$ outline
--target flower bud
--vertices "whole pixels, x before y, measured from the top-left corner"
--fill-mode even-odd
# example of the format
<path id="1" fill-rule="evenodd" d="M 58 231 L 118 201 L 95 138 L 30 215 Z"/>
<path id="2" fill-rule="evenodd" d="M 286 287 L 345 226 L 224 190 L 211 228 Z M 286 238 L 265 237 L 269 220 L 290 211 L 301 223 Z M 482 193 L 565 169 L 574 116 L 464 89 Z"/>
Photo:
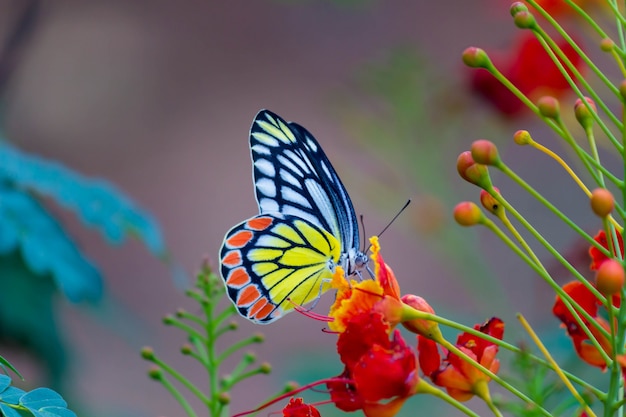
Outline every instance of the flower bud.
<path id="1" fill-rule="evenodd" d="M 505 210 L 500 204 L 491 194 L 484 190 L 481 190 L 480 195 L 480 200 L 483 207 L 490 212 L 495 215 L 500 211 Z M 498 189 L 494 187 L 494 190 L 499 193 Z"/>
<path id="2" fill-rule="evenodd" d="M 577 99 L 574 105 L 574 109 L 576 118 L 580 124 L 584 129 L 588 129 L 592 127 L 594 121 L 594 117 L 592 113 L 597 113 L 597 109 L 595 104 L 593 100 L 587 97 L 584 97 L 585 103 L 581 99 Z"/>
<path id="3" fill-rule="evenodd" d="M 141 357 L 146 360 L 153 360 L 155 359 L 154 350 L 150 347 L 146 346 L 141 349 Z"/>
<path id="4" fill-rule="evenodd" d="M 549 96 L 545 96 L 538 99 L 537 106 L 539 111 L 542 116 L 548 118 L 556 120 L 560 117 L 560 106 L 559 102 L 555 97 Z"/>
<path id="5" fill-rule="evenodd" d="M 624 284 L 624 267 L 621 262 L 614 259 L 609 259 L 601 264 L 596 274 L 596 287 L 600 293 L 607 297 L 620 292 Z"/>
<path id="6" fill-rule="evenodd" d="M 159 367 L 153 366 L 148 371 L 148 376 L 152 379 L 157 381 L 162 379 L 162 371 Z"/>
<path id="7" fill-rule="evenodd" d="M 424 319 L 414 319 L 409 321 L 402 321 L 402 325 L 408 330 L 414 333 L 430 338 L 433 333 L 433 328 L 438 327 L 438 323 Z M 405 294 L 401 299 L 404 304 L 409 306 L 414 309 L 426 313 L 435 314 L 434 310 L 427 302 L 424 298 L 411 294 Z"/>
<path id="8" fill-rule="evenodd" d="M 611 192 L 604 188 L 596 188 L 592 193 L 590 197 L 590 201 L 592 210 L 595 214 L 602 218 L 608 216 L 612 211 L 614 207 L 614 198 Z"/>
<path id="9" fill-rule="evenodd" d="M 500 161 L 498 150 L 495 144 L 491 141 L 482 139 L 474 142 L 471 147 L 471 154 L 474 161 L 480 164 L 489 165 L 497 165 Z"/>
<path id="10" fill-rule="evenodd" d="M 469 178 L 465 176 L 465 171 L 471 166 L 475 164 L 470 151 L 464 151 L 458 156 L 457 161 L 457 170 L 460 176 L 467 181 L 471 182 Z"/>
<path id="11" fill-rule="evenodd" d="M 182 345 L 180 350 L 182 355 L 189 355 L 193 353 L 193 347 L 189 344 L 186 344 Z"/>
<path id="12" fill-rule="evenodd" d="M 513 16 L 514 22 L 517 27 L 521 29 L 530 29 L 536 26 L 536 21 L 533 14 L 527 11 L 517 11 Z"/>
<path id="13" fill-rule="evenodd" d="M 514 135 L 514 142 L 519 145 L 527 145 L 533 142 L 530 134 L 528 131 L 524 130 L 518 130 Z"/>
<path id="14" fill-rule="evenodd" d="M 475 203 L 471 202 L 460 202 L 454 209 L 453 213 L 455 221 L 459 224 L 463 226 L 471 226 L 482 223 L 483 218 L 483 214 L 479 207 Z"/>
<path id="15" fill-rule="evenodd" d="M 613 40 L 609 38 L 604 38 L 600 43 L 600 49 L 604 52 L 610 52 L 615 48 L 615 44 Z"/>
<path id="16" fill-rule="evenodd" d="M 229 394 L 225 392 L 222 392 L 218 394 L 217 399 L 219 403 L 223 405 L 227 405 L 230 403 L 231 399 Z"/>
<path id="17" fill-rule="evenodd" d="M 259 372 L 263 374 L 270 374 L 272 369 L 271 364 L 267 363 L 269 362 L 265 362 L 261 364 L 259 368 Z"/>
<path id="18" fill-rule="evenodd" d="M 471 68 L 488 68 L 491 66 L 491 62 L 487 54 L 483 49 L 476 47 L 468 47 L 463 51 L 462 55 L 462 59 L 465 65 Z"/>
<path id="19" fill-rule="evenodd" d="M 526 4 L 520 1 L 521 2 L 515 2 L 511 5 L 510 10 L 510 12 L 511 16 L 515 16 L 517 13 L 522 12 L 527 12 L 528 8 Z"/>

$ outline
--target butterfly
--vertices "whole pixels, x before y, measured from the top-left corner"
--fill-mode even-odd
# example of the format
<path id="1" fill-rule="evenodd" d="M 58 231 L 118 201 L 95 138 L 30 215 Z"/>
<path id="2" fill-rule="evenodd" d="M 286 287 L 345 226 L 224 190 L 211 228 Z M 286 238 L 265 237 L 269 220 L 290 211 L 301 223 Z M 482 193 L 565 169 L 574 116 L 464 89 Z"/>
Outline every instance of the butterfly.
<path id="1" fill-rule="evenodd" d="M 287 122 L 279 116 L 267 110 L 261 110 L 254 119 L 250 132 L 250 147 L 253 166 L 253 177 L 259 214 L 235 226 L 226 233 L 219 255 L 221 273 L 229 297 L 242 316 L 258 324 L 269 324 L 296 308 L 315 300 L 330 287 L 330 280 L 337 266 L 341 266 L 347 275 L 358 274 L 360 269 L 367 266 L 368 258 L 359 248 L 359 232 L 357 220 L 351 200 L 333 167 L 317 141 L 304 127 L 292 122 Z"/>

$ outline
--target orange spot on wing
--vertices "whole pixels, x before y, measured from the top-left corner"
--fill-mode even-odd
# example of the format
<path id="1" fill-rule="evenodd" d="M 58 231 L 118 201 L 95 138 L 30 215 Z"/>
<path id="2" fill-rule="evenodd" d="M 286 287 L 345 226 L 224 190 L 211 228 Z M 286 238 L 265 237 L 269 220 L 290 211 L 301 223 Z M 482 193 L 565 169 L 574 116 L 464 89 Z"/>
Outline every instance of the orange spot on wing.
<path id="1" fill-rule="evenodd" d="M 278 310 L 274 310 L 274 306 L 270 304 L 268 304 L 260 310 L 254 317 L 257 320 L 262 320 L 268 317 L 272 312 L 276 313 L 278 313 L 273 315 L 273 317 L 278 316 L 280 316 L 280 312 Z"/>
<path id="2" fill-rule="evenodd" d="M 222 264 L 231 267 L 237 266 L 241 264 L 241 252 L 238 250 L 234 250 L 227 253 L 222 260 Z"/>
<path id="3" fill-rule="evenodd" d="M 261 295 L 258 289 L 255 285 L 249 285 L 241 291 L 237 300 L 237 306 L 242 307 L 247 306 L 251 304 L 261 297 Z"/>
<path id="4" fill-rule="evenodd" d="M 264 230 L 272 224 L 273 220 L 271 217 L 259 217 L 252 219 L 247 222 L 247 225 L 250 229 L 260 231 Z"/>
<path id="5" fill-rule="evenodd" d="M 267 306 L 268 302 L 267 298 L 264 297 L 260 299 L 249 309 L 248 314 L 249 317 L 254 317 L 259 311 L 260 310 Z"/>
<path id="6" fill-rule="evenodd" d="M 250 276 L 244 268 L 240 267 L 232 270 L 227 279 L 226 284 L 232 287 L 239 288 L 251 282 Z"/>
<path id="7" fill-rule="evenodd" d="M 252 231 L 242 230 L 227 238 L 226 243 L 229 247 L 240 248 L 247 244 L 253 237 Z"/>

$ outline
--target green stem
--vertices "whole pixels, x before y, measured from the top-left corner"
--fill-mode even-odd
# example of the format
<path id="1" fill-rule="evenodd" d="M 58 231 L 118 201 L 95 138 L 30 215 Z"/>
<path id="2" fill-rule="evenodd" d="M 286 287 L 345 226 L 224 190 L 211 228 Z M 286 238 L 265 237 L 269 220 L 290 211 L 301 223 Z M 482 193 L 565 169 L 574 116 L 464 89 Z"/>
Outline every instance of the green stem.
<path id="1" fill-rule="evenodd" d="M 170 375 L 177 381 L 181 384 L 196 396 L 200 400 L 205 404 L 209 402 L 209 399 L 205 396 L 203 392 L 199 390 L 196 386 L 175 369 L 168 364 L 156 357 L 154 357 L 153 362 Z"/>
<path id="2" fill-rule="evenodd" d="M 441 389 L 436 388 L 425 381 L 421 379 L 420 380 L 417 394 L 428 394 L 433 396 L 447 403 L 456 408 L 465 414 L 471 417 L 480 417 L 478 414 L 470 409 L 462 403 L 452 397 Z"/>
<path id="3" fill-rule="evenodd" d="M 538 192 L 520 177 L 505 164 L 501 161 L 496 167 L 532 196 L 560 219 L 586 241 L 600 251 L 607 257 L 611 257 L 612 253 L 606 248 L 601 245 L 574 222 L 570 219 Z M 601 296 L 597 291 L 593 292 L 597 296 Z M 526 224 L 525 220 L 523 223 Z"/>
<path id="4" fill-rule="evenodd" d="M 538 38 L 542 43 L 546 51 L 551 57 L 553 61 L 579 98 L 584 99 L 583 93 L 573 80 L 568 71 L 563 66 L 564 62 L 567 68 L 583 86 L 594 100 L 597 106 L 602 109 L 619 130 L 623 128 L 621 121 L 617 118 L 578 70 L 572 63 L 549 35 L 537 23 L 531 29 L 536 33 Z M 545 11 L 535 0 L 529 0 L 528 3 L 535 7 L 539 12 L 556 30 L 568 43 L 583 60 L 585 63 L 615 96 L 619 97 L 619 91 L 604 74 L 574 41 L 569 35 L 550 14 Z M 614 146 L 621 152 L 622 146 L 597 114 L 592 113 L 595 120 Z"/>
<path id="5" fill-rule="evenodd" d="M 533 409 L 547 417 L 552 417 L 551 413 L 546 410 L 523 393 L 513 386 L 470 357 L 456 346 L 449 342 L 445 339 L 441 338 L 440 340 L 434 340 L 449 351 L 456 355 L 464 361 L 482 372 L 501 386 L 528 404 L 532 404 L 536 407 Z"/>
<path id="6" fill-rule="evenodd" d="M 483 224 L 492 231 L 523 260 L 544 279 L 545 282 L 557 293 L 572 316 L 580 327 L 588 337 L 591 343 L 596 347 L 607 363 L 610 363 L 610 359 L 606 353 L 602 348 L 580 316 L 581 315 L 587 320 L 589 324 L 597 328 L 599 332 L 608 337 L 608 332 L 599 325 L 596 320 L 568 295 L 554 280 L 546 271 L 542 266 L 536 264 L 490 220 L 486 219 Z M 547 242 L 545 244 L 552 254 L 580 281 L 590 286 L 590 285 L 571 264 Z M 498 201 L 502 204 L 506 204 L 507 210 L 509 210 L 508 202 L 499 196 Z M 528 225 L 530 231 L 538 234 L 532 226 Z M 604 300 L 604 297 L 600 296 L 598 300 Z M 539 238 L 543 239 L 539 234 Z M 592 287 L 596 293 L 598 292 Z"/>
<path id="7" fill-rule="evenodd" d="M 549 369 L 554 370 L 554 366 L 547 361 L 528 352 L 524 351 L 520 348 L 516 346 L 479 331 L 471 327 L 466 326 L 454 321 L 433 314 L 427 313 L 405 306 L 405 311 L 406 315 L 402 318 L 407 320 L 416 319 L 432 321 L 444 326 L 459 330 L 460 331 L 474 335 L 510 351 L 517 354 L 525 354 L 534 361 Z M 606 394 L 584 380 L 566 371 L 562 371 L 569 379 L 592 393 L 601 400 L 605 399 Z"/>
<path id="8" fill-rule="evenodd" d="M 240 340 L 226 348 L 222 352 L 216 359 L 216 364 L 218 365 L 222 363 L 222 362 L 236 351 L 252 344 L 257 343 L 259 339 L 257 335 L 253 335 L 249 337 L 241 340 Z"/>
<path id="9" fill-rule="evenodd" d="M 191 405 L 181 393 L 179 390 L 177 390 L 164 376 L 159 380 L 166 389 L 170 394 L 181 406 L 189 417 L 198 417 Z"/>

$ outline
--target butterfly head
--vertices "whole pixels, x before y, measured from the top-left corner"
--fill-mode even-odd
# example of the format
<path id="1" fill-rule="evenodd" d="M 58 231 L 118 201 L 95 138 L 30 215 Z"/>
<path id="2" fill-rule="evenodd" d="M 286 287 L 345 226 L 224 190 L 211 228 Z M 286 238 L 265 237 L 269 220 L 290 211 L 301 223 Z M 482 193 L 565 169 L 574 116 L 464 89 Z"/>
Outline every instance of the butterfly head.
<path id="1" fill-rule="evenodd" d="M 340 258 L 339 265 L 341 265 L 345 272 L 347 276 L 358 274 L 360 270 L 367 267 L 369 259 L 366 254 L 358 250 L 350 248 L 347 253 L 343 253 Z"/>

